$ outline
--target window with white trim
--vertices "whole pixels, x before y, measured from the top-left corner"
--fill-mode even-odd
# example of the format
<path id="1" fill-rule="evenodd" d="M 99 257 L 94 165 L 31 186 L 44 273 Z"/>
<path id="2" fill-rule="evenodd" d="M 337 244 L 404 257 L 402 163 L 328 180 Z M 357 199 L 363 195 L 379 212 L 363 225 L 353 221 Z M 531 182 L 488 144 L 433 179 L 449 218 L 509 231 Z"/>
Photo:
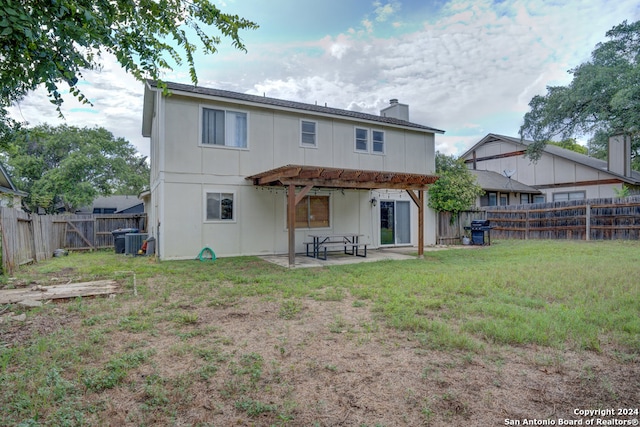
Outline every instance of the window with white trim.
<path id="1" fill-rule="evenodd" d="M 224 146 L 238 148 L 247 148 L 247 113 L 243 112 L 202 107 L 201 111 L 202 121 L 202 128 L 201 143 L 205 145 Z"/>
<path id="2" fill-rule="evenodd" d="M 384 131 L 355 127 L 355 151 L 378 154 L 385 154 L 385 135 Z"/>
<path id="3" fill-rule="evenodd" d="M 205 195 L 206 206 L 205 210 L 205 221 L 234 221 L 234 193 L 210 192 L 206 192 Z"/>
<path id="4" fill-rule="evenodd" d="M 355 128 L 355 151 L 368 152 L 369 136 L 369 130 L 364 128 Z"/>
<path id="5" fill-rule="evenodd" d="M 301 139 L 300 141 L 302 146 L 316 147 L 317 141 L 317 135 L 316 131 L 317 125 L 315 121 L 302 120 L 300 121 L 301 131 Z"/>
<path id="6" fill-rule="evenodd" d="M 562 201 L 581 200 L 586 198 L 586 192 L 584 191 L 571 191 L 573 192 L 568 192 L 554 193 L 553 196 L 553 201 Z"/>
<path id="7" fill-rule="evenodd" d="M 375 153 L 380 154 L 384 154 L 385 150 L 385 146 L 384 142 L 385 138 L 385 135 L 383 131 L 372 130 L 372 152 Z"/>

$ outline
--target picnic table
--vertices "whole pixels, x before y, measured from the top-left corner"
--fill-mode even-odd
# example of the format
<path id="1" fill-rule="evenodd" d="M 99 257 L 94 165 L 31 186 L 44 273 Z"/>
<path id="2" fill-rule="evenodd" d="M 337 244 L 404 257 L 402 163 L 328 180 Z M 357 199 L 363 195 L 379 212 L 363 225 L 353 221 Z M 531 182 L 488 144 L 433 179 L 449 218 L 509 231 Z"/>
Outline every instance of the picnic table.
<path id="1" fill-rule="evenodd" d="M 327 251 L 332 248 L 343 248 L 345 254 L 357 256 L 366 257 L 366 252 L 367 244 L 359 242 L 363 234 L 351 233 L 344 233 L 340 234 L 310 234 L 309 237 L 313 240 L 305 242 L 306 246 L 306 256 L 327 260 Z"/>

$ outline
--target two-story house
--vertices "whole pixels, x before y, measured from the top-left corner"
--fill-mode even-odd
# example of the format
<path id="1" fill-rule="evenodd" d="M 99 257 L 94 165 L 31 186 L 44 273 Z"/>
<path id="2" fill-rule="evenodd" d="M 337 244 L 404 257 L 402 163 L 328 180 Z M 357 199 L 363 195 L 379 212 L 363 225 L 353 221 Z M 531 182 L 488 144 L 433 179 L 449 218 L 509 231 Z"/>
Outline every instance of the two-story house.
<path id="1" fill-rule="evenodd" d="M 622 136 L 612 137 L 609 142 L 608 161 L 598 159 L 550 144 L 546 145 L 539 160 L 535 163 L 525 156 L 527 148 L 533 142 L 517 138 L 494 134 L 489 134 L 460 156 L 474 173 L 479 176 L 479 181 L 487 193 L 480 201 L 480 206 L 519 204 L 616 197 L 616 191 L 628 187 L 633 192 L 640 190 L 640 173 L 631 169 L 631 155 L 630 138 Z M 498 180 L 494 178 L 494 186 L 484 184 L 480 177 L 489 174 L 502 175 L 503 184 L 495 185 Z"/>
<path id="2" fill-rule="evenodd" d="M 426 188 L 435 181 L 435 135 L 443 131 L 408 121 L 408 106 L 394 101 L 379 116 L 323 106 L 168 82 L 169 95 L 164 94 L 153 81 L 145 85 L 142 135 L 150 138 L 151 183 L 148 210 L 149 233 L 156 238 L 157 255 L 162 259 L 192 259 L 207 245 L 219 256 L 289 254 L 290 264 L 296 253 L 305 252 L 304 242 L 310 233 L 359 233 L 371 247 L 417 245 L 421 254 L 423 245 L 435 243 L 435 214 L 426 204 Z"/>

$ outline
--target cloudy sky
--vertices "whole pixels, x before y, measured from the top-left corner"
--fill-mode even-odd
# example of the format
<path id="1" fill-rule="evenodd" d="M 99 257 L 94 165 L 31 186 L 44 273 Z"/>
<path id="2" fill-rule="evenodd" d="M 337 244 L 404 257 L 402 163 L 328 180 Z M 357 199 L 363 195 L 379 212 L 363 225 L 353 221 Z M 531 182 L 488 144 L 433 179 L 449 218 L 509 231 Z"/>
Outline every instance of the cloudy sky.
<path id="1" fill-rule="evenodd" d="M 393 97 L 410 106 L 410 121 L 445 130 L 445 135 L 436 135 L 436 149 L 447 154 L 460 154 L 488 133 L 516 136 L 533 95 L 545 94 L 547 85 L 566 85 L 572 80 L 568 70 L 586 61 L 597 43 L 605 40 L 606 31 L 625 20 L 632 22 L 640 19 L 640 3 L 636 0 L 247 0 L 226 0 L 215 2 L 225 12 L 239 15 L 258 23 L 259 29 L 241 33 L 249 53 L 238 52 L 225 43 L 215 56 L 197 56 L 199 85 L 348 109 L 377 114 Z M 148 139 L 141 136 L 143 86 L 125 73 L 112 59 L 105 57 L 101 71 L 85 72 L 82 88 L 94 107 L 80 106 L 69 97 L 63 106 L 66 124 L 78 126 L 102 126 L 133 143 L 143 155 L 149 154 Z M 14 117 L 32 124 L 61 122 L 43 90 L 30 95 L 11 110 Z M 187 69 L 176 68 L 164 77 L 171 82 L 190 83 Z"/>

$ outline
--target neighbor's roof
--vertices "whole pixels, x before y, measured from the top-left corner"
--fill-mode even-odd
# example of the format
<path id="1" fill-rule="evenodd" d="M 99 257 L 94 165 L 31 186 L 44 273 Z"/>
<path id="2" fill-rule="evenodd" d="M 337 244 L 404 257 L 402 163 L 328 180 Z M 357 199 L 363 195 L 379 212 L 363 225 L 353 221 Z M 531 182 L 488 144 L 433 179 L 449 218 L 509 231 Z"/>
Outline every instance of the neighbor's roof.
<path id="1" fill-rule="evenodd" d="M 208 88 L 171 82 L 165 82 L 170 92 L 213 99 L 233 100 L 243 104 L 268 106 L 273 108 L 292 111 L 302 111 L 314 114 L 328 116 L 335 116 L 363 121 L 374 122 L 392 126 L 443 134 L 445 131 L 427 126 L 394 118 L 323 106 L 279 99 L 224 90 Z M 143 116 L 143 136 L 149 136 L 151 129 L 151 111 L 146 111 L 151 109 L 153 98 L 146 93 L 151 90 L 159 90 L 156 81 L 148 80 L 145 89 L 145 102 Z"/>
<path id="2" fill-rule="evenodd" d="M 640 184 L 640 172 L 636 171 L 632 171 L 631 177 L 626 177 L 609 170 L 607 161 L 592 157 L 551 144 L 546 144 L 543 152 L 560 157 L 615 176 L 626 182 L 633 184 Z M 478 147 L 486 143 L 501 140 L 510 142 L 516 145 L 520 145 L 524 149 L 535 142 L 528 140 L 522 140 L 519 138 L 490 133 L 459 157 L 464 158 L 470 155 Z"/>
<path id="3" fill-rule="evenodd" d="M 96 208 L 105 209 L 103 208 L 114 209 L 116 213 L 126 210 L 143 203 L 137 196 L 131 195 L 113 195 L 111 196 L 107 196 L 97 197 L 93 202 L 91 206 L 85 206 L 78 210 L 78 213 L 85 212 L 91 213 Z"/>
<path id="4" fill-rule="evenodd" d="M 24 192 L 17 189 L 12 180 L 10 176 L 2 164 L 0 164 L 0 192 L 7 193 L 23 197 L 26 197 L 28 194 Z"/>
<path id="5" fill-rule="evenodd" d="M 524 193 L 541 194 L 541 191 L 513 179 L 509 179 L 503 175 L 493 171 L 483 170 L 474 170 L 470 169 L 469 171 L 475 176 L 479 185 L 486 191 L 498 191 L 503 192 Z"/>

